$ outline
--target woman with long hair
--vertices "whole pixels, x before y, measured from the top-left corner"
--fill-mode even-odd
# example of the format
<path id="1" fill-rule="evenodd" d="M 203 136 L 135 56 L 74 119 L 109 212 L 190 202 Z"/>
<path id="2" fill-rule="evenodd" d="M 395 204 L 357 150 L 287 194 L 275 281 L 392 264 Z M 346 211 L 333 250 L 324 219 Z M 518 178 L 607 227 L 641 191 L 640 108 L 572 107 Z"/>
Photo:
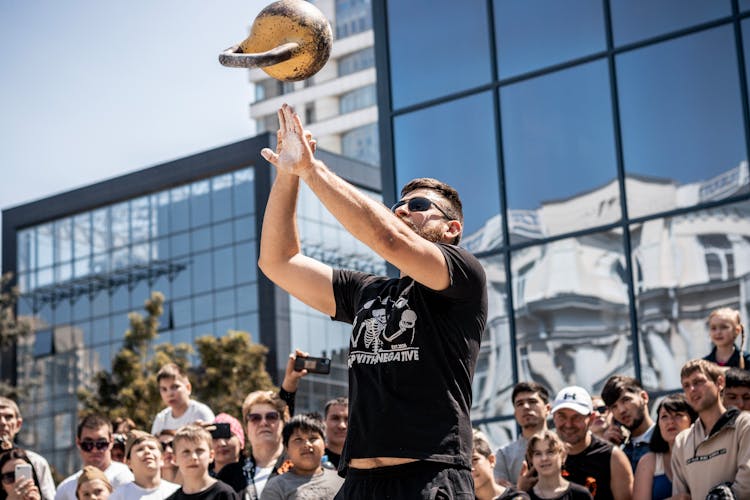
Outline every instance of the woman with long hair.
<path id="1" fill-rule="evenodd" d="M 637 466 L 635 474 L 633 500 L 662 500 L 672 497 L 671 450 L 676 437 L 683 430 L 688 429 L 697 418 L 697 414 L 687 402 L 685 396 L 681 393 L 666 396 L 657 407 L 657 425 L 653 433 L 649 446 L 651 451 L 642 457 Z"/>

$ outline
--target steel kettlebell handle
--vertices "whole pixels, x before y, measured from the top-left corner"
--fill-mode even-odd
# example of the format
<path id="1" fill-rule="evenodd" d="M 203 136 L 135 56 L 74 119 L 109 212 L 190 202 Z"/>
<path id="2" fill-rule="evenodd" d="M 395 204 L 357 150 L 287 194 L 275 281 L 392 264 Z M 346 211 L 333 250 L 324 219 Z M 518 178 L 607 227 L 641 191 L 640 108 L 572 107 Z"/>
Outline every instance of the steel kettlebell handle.
<path id="1" fill-rule="evenodd" d="M 272 77 L 282 81 L 297 81 L 306 79 L 318 72 L 326 63 L 330 55 L 332 44 L 332 32 L 329 22 L 318 8 L 305 0 L 279 0 L 265 7 L 254 20 L 249 37 L 242 42 L 222 52 L 219 56 L 220 63 L 224 66 L 250 68 L 259 67 Z"/>

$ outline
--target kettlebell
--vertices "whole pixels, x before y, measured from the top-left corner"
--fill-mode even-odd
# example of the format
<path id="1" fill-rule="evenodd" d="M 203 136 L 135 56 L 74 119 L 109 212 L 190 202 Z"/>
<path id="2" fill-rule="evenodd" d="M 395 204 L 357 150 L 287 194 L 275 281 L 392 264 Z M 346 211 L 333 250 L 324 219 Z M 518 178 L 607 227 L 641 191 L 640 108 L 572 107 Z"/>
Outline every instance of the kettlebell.
<path id="1" fill-rule="evenodd" d="M 329 22 L 318 8 L 305 0 L 280 0 L 270 4 L 260 11 L 253 23 L 250 35 L 241 43 L 227 49 L 219 55 L 219 61 L 223 66 L 249 68 L 259 67 L 270 76 L 278 80 L 290 82 L 307 79 L 319 71 L 326 63 L 330 55 L 332 44 L 332 31 Z"/>

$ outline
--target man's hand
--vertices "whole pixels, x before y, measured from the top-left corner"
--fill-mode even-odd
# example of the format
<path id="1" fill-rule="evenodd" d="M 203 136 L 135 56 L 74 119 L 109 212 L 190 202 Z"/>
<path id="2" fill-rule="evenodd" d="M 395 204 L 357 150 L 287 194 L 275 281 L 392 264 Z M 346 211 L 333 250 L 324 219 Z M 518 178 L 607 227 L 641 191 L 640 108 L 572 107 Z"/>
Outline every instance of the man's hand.
<path id="1" fill-rule="evenodd" d="M 298 357 L 309 357 L 309 354 L 296 348 L 295 352 L 290 354 L 288 360 L 285 371 L 285 374 L 281 386 L 284 390 L 290 393 L 294 393 L 298 390 L 299 380 L 309 373 L 306 369 L 299 371 L 294 370 L 295 359 Z"/>
<path id="2" fill-rule="evenodd" d="M 279 128 L 277 135 L 277 151 L 275 152 L 268 148 L 262 150 L 261 155 L 281 172 L 300 176 L 311 167 L 315 160 L 314 155 L 316 144 L 310 132 L 304 130 L 300 118 L 289 105 L 285 104 L 278 110 Z"/>

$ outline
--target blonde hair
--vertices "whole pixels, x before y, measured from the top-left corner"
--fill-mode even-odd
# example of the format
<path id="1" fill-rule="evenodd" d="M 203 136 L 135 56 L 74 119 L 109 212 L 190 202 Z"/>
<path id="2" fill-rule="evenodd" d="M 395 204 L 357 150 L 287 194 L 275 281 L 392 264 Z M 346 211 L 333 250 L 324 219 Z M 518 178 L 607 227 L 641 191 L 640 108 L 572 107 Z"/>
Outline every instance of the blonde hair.
<path id="1" fill-rule="evenodd" d="M 182 427 L 177 430 L 174 435 L 172 447 L 175 452 L 178 441 L 188 441 L 193 443 L 197 443 L 203 441 L 211 449 L 213 442 L 212 437 L 208 430 L 201 426 L 193 424 L 189 424 Z"/>
<path id="2" fill-rule="evenodd" d="M 283 422 L 285 423 L 290 420 L 290 416 L 287 404 L 279 396 L 275 391 L 270 391 L 262 390 L 252 392 L 246 397 L 242 405 L 242 414 L 243 422 L 246 421 L 247 415 L 250 411 L 251 407 L 257 404 L 267 404 L 274 407 L 281 417 Z"/>
<path id="3" fill-rule="evenodd" d="M 730 318 L 735 324 L 739 326 L 741 340 L 739 352 L 739 367 L 744 370 L 745 366 L 744 357 L 743 355 L 745 342 L 745 332 L 744 325 L 742 324 L 739 310 L 733 309 L 729 307 L 722 307 L 714 310 L 709 314 L 708 321 L 710 324 L 711 319 L 717 316 L 722 316 Z"/>
<path id="4" fill-rule="evenodd" d="M 537 443 L 544 442 L 548 442 L 550 448 L 554 451 L 560 452 L 562 455 L 563 463 L 567 455 L 567 449 L 565 444 L 559 436 L 554 432 L 548 429 L 535 434 L 528 441 L 526 452 L 526 461 L 529 467 L 531 466 L 534 449 Z"/>

